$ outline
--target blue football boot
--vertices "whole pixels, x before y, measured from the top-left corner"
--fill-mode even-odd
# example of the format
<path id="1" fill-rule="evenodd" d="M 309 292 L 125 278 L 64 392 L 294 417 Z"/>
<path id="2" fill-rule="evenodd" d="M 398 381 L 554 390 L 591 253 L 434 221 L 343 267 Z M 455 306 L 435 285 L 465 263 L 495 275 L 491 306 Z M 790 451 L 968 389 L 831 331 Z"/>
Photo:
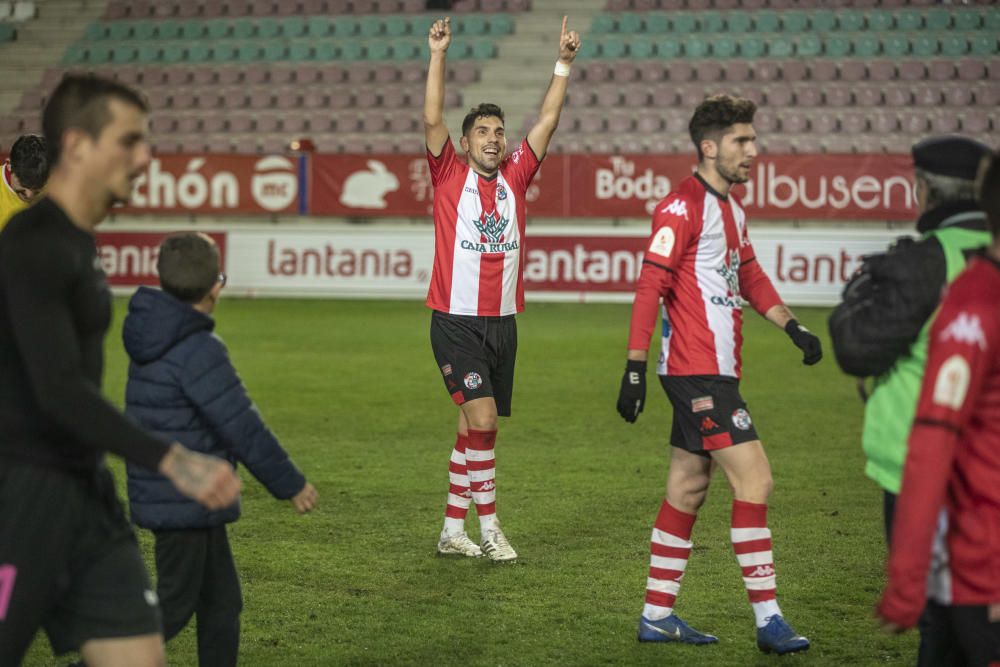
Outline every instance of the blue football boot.
<path id="1" fill-rule="evenodd" d="M 672 614 L 664 619 L 653 621 L 641 616 L 638 631 L 638 642 L 676 642 L 699 645 L 717 643 L 718 639 L 715 636 L 698 632 L 689 626 L 675 614 Z"/>
<path id="2" fill-rule="evenodd" d="M 809 640 L 795 632 L 780 615 L 774 615 L 769 618 L 767 625 L 757 630 L 757 645 L 760 650 L 766 653 L 776 653 L 780 655 L 807 650 L 810 646 Z"/>

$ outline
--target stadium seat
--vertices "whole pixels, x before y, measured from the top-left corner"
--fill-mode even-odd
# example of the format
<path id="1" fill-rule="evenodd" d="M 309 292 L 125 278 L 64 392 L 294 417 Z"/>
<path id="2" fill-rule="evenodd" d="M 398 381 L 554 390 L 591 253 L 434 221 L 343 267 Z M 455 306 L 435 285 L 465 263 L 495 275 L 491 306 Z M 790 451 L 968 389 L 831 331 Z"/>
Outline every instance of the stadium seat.
<path id="1" fill-rule="evenodd" d="M 942 53 L 953 57 L 964 54 L 968 49 L 968 43 L 964 38 L 957 36 L 945 36 L 945 40 L 943 45 L 935 36 L 925 34 L 915 35 L 911 43 L 913 55 L 920 58 L 930 58 Z M 948 54 L 948 49 L 954 52 Z"/>
<path id="2" fill-rule="evenodd" d="M 823 43 L 818 36 L 811 34 L 806 34 L 799 37 L 795 46 L 794 50 L 799 57 L 814 58 L 820 55 L 823 51 Z"/>
<path id="3" fill-rule="evenodd" d="M 842 111 L 840 114 L 840 127 L 842 132 L 850 134 L 860 134 L 868 131 L 868 116 L 866 111 Z"/>
<path id="4" fill-rule="evenodd" d="M 616 32 L 623 33 L 627 35 L 633 35 L 644 31 L 643 19 L 640 14 L 629 12 L 621 15 L 618 19 Z"/>
<path id="5" fill-rule="evenodd" d="M 291 16 L 280 20 L 283 37 L 294 39 L 305 36 L 307 27 L 305 18 L 300 16 Z"/>
<path id="6" fill-rule="evenodd" d="M 864 16 L 861 12 L 851 9 L 840 10 L 836 15 L 837 25 L 840 31 L 853 33 L 864 30 L 866 26 L 866 21 Z"/>
<path id="7" fill-rule="evenodd" d="M 867 69 L 869 78 L 874 81 L 890 81 L 896 78 L 896 67 L 891 61 L 883 60 L 875 60 L 868 63 Z"/>
<path id="8" fill-rule="evenodd" d="M 986 34 L 976 35 L 972 37 L 970 50 L 973 55 L 980 56 L 993 56 L 998 53 L 998 40 L 995 32 Z"/>
<path id="9" fill-rule="evenodd" d="M 900 62 L 898 68 L 898 79 L 906 81 L 918 81 L 926 78 L 926 69 L 923 62 L 910 60 Z"/>
<path id="10" fill-rule="evenodd" d="M 743 58 L 759 58 L 767 54 L 767 49 L 765 41 L 759 37 L 753 36 L 747 36 L 740 40 L 740 53 Z"/>
<path id="11" fill-rule="evenodd" d="M 645 32 L 653 34 L 662 34 L 670 32 L 671 24 L 668 15 L 664 12 L 654 12 L 646 15 L 644 23 L 645 25 Z"/>
<path id="12" fill-rule="evenodd" d="M 809 28 L 809 20 L 808 15 L 804 12 L 782 12 L 781 17 L 782 31 L 792 35 L 800 35 L 806 33 Z"/>
<path id="13" fill-rule="evenodd" d="M 88 25 L 84 34 L 84 39 L 88 41 L 98 41 L 106 39 L 108 36 L 107 26 L 102 23 L 95 22 Z"/>
<path id="14" fill-rule="evenodd" d="M 654 57 L 656 53 L 656 49 L 655 42 L 651 39 L 645 36 L 634 36 L 628 41 L 629 55 L 635 58 L 642 58 L 644 59 Z"/>
<path id="15" fill-rule="evenodd" d="M 819 82 L 829 82 L 835 80 L 838 76 L 838 69 L 836 61 L 825 59 L 817 59 L 812 61 L 808 69 L 810 79 Z M 785 79 L 796 80 L 806 79 L 806 76 L 788 76 L 791 70 L 805 69 L 805 64 L 801 61 L 791 61 L 784 67 Z"/>
<path id="16" fill-rule="evenodd" d="M 961 129 L 961 124 L 958 116 L 952 112 L 943 113 L 937 112 L 930 117 L 932 131 L 936 134 L 950 134 L 959 132 Z"/>
<path id="17" fill-rule="evenodd" d="M 895 25 L 895 20 L 892 12 L 881 10 L 873 10 L 868 13 L 867 26 L 872 32 L 883 33 L 891 31 Z"/>
<path id="18" fill-rule="evenodd" d="M 667 38 L 661 39 L 656 43 L 656 52 L 658 57 L 671 60 L 680 56 L 682 52 L 682 46 L 679 40 L 672 36 Z"/>
<path id="19" fill-rule="evenodd" d="M 837 26 L 837 17 L 832 11 L 826 10 L 821 10 L 813 13 L 810 18 L 810 22 L 813 30 L 820 33 L 826 33 L 835 30 Z"/>
<path id="20" fill-rule="evenodd" d="M 726 21 L 726 27 L 729 32 L 735 35 L 742 35 L 749 32 L 753 29 L 753 22 L 748 12 L 733 12 L 728 15 Z"/>
<path id="21" fill-rule="evenodd" d="M 733 58 L 737 56 L 739 47 L 735 39 L 721 35 L 714 39 L 713 56 L 717 58 L 728 59 Z"/>
<path id="22" fill-rule="evenodd" d="M 775 11 L 762 11 L 754 12 L 753 18 L 754 30 L 760 33 L 773 33 L 781 31 L 781 22 L 779 16 Z"/>
<path id="23" fill-rule="evenodd" d="M 855 85 L 853 91 L 854 101 L 857 106 L 868 108 L 876 108 L 884 105 L 883 92 L 881 86 L 868 84 L 860 85 Z"/>
<path id="24" fill-rule="evenodd" d="M 896 16 L 896 26 L 899 31 L 904 32 L 914 32 L 923 29 L 923 16 L 918 10 L 908 10 L 899 11 Z"/>
<path id="25" fill-rule="evenodd" d="M 824 92 L 824 99 L 826 107 L 837 108 L 850 107 L 854 102 L 854 96 L 850 87 L 843 85 L 829 85 Z"/>
<path id="26" fill-rule="evenodd" d="M 953 18 L 955 29 L 962 32 L 967 32 L 977 30 L 982 26 L 982 17 L 978 9 L 964 8 L 960 8 L 951 11 Z"/>

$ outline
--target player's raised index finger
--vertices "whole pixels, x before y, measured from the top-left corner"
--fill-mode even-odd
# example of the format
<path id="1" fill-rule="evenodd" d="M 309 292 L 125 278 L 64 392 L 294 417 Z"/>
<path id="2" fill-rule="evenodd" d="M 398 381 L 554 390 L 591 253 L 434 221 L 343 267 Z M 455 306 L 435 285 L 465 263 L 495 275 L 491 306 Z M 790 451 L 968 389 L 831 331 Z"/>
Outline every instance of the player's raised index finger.
<path id="1" fill-rule="evenodd" d="M 562 21 L 561 34 L 562 38 L 566 36 L 567 29 L 567 25 L 568 17 L 564 14 Z"/>

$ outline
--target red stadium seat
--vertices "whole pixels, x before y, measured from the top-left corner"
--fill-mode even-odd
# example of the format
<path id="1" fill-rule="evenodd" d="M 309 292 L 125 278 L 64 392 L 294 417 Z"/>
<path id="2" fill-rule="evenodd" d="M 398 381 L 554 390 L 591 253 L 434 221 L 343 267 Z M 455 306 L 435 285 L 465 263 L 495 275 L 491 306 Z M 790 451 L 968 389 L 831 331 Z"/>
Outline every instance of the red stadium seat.
<path id="1" fill-rule="evenodd" d="M 839 124 L 837 116 L 833 113 L 821 109 L 818 113 L 813 114 L 810 120 L 810 125 L 812 132 L 826 135 L 834 133 L 839 130 Z"/>
<path id="2" fill-rule="evenodd" d="M 231 85 L 238 85 L 244 83 L 244 73 L 239 67 L 222 67 L 217 70 L 218 82 L 220 86 Z"/>
<path id="3" fill-rule="evenodd" d="M 936 108 L 942 104 L 942 91 L 940 87 L 936 85 L 918 85 L 912 89 L 915 104 L 918 106 Z"/>
<path id="4" fill-rule="evenodd" d="M 949 85 L 941 89 L 945 102 L 945 106 L 960 108 L 968 106 L 979 102 L 978 95 L 974 95 L 973 87 L 966 85 Z"/>
<path id="5" fill-rule="evenodd" d="M 927 75 L 926 68 L 922 62 L 912 61 L 903 61 L 899 63 L 897 70 L 899 79 L 906 81 L 919 81 L 925 79 Z"/>
<path id="6" fill-rule="evenodd" d="M 844 81 L 856 82 L 865 80 L 868 75 L 866 66 L 862 61 L 854 60 L 846 60 L 839 63 L 839 78 Z"/>
<path id="7" fill-rule="evenodd" d="M 854 102 L 854 98 L 852 90 L 853 86 L 850 84 L 829 84 L 824 91 L 824 100 L 827 107 L 841 108 L 852 106 Z"/>
<path id="8" fill-rule="evenodd" d="M 801 134 L 809 131 L 809 127 L 808 120 L 805 115 L 794 109 L 787 109 L 782 112 L 780 117 L 781 125 L 781 132 L 791 134 Z"/>
<path id="9" fill-rule="evenodd" d="M 754 128 L 759 133 L 769 133 L 778 131 L 780 124 L 777 116 L 778 110 L 771 108 L 763 108 L 758 110 L 754 117 Z"/>
<path id="10" fill-rule="evenodd" d="M 265 113 L 256 115 L 256 127 L 258 132 L 269 134 L 279 133 L 283 128 L 283 120 L 282 115 L 274 113 Z"/>
<path id="11" fill-rule="evenodd" d="M 171 116 L 161 113 L 155 113 L 151 115 L 150 126 L 151 133 L 155 136 L 163 136 L 168 135 L 174 132 L 176 125 L 175 119 Z"/>
<path id="12" fill-rule="evenodd" d="M 695 79 L 702 82 L 717 82 L 723 79 L 723 66 L 717 61 L 702 61 L 694 68 Z"/>
<path id="13" fill-rule="evenodd" d="M 777 62 L 768 60 L 762 60 L 753 63 L 754 73 L 754 79 L 760 83 L 765 83 L 781 79 L 782 71 Z"/>
<path id="14" fill-rule="evenodd" d="M 840 113 L 840 127 L 842 132 L 846 134 L 853 135 L 865 133 L 868 131 L 868 111 L 863 111 L 845 110 Z"/>
<path id="15" fill-rule="evenodd" d="M 621 103 L 621 87 L 617 83 L 613 84 L 608 84 L 594 88 L 594 106 L 602 107 L 606 109 L 610 109 L 617 108 Z"/>
<path id="16" fill-rule="evenodd" d="M 883 135 L 895 133 L 899 131 L 899 121 L 898 117 L 894 112 L 880 111 L 876 111 L 870 117 L 871 131 L 877 134 Z"/>
<path id="17" fill-rule="evenodd" d="M 821 138 L 819 136 L 806 134 L 801 134 L 792 138 L 791 145 L 792 151 L 797 154 L 811 154 L 821 152 L 822 148 Z"/>
<path id="18" fill-rule="evenodd" d="M 662 118 L 656 113 L 645 112 L 638 115 L 636 121 L 636 131 L 647 135 L 660 132 L 663 126 Z"/>
<path id="19" fill-rule="evenodd" d="M 970 59 L 967 59 L 958 61 L 957 68 L 958 76 L 961 80 L 970 81 L 975 81 L 986 77 L 986 66 L 984 62 L 980 60 Z"/>
<path id="20" fill-rule="evenodd" d="M 910 107 L 913 101 L 910 87 L 906 84 L 887 84 L 883 89 L 883 96 L 886 105 L 890 107 Z"/>
<path id="21" fill-rule="evenodd" d="M 613 80 L 617 83 L 626 83 L 639 80 L 639 70 L 629 62 L 620 61 L 613 64 L 611 75 Z"/>
<path id="22" fill-rule="evenodd" d="M 958 117 L 954 112 L 950 111 L 937 112 L 931 116 L 932 131 L 937 134 L 949 134 L 959 132 L 961 128 L 961 124 Z"/>
<path id="23" fill-rule="evenodd" d="M 821 82 L 827 82 L 835 80 L 838 75 L 838 68 L 836 62 L 829 60 L 815 60 L 809 67 L 810 78 L 814 81 Z M 788 68 L 786 66 L 785 70 L 787 79 Z M 800 60 L 797 64 L 802 64 Z"/>
<path id="24" fill-rule="evenodd" d="M 668 109 L 673 107 L 678 104 L 678 95 L 675 87 L 661 86 L 654 89 L 652 95 L 652 107 L 659 109 Z"/>
<path id="25" fill-rule="evenodd" d="M 835 134 L 821 138 L 821 145 L 825 153 L 846 154 L 855 152 L 855 139 L 849 136 L 842 134 Z"/>
<path id="26" fill-rule="evenodd" d="M 881 106 L 884 102 L 882 88 L 880 84 L 854 84 L 853 92 L 855 104 L 860 107 L 869 107 L 873 108 Z"/>
<path id="27" fill-rule="evenodd" d="M 950 60 L 936 60 L 928 63 L 928 78 L 933 81 L 944 82 L 948 82 L 954 80 L 956 73 L 954 61 Z"/>
<path id="28" fill-rule="evenodd" d="M 870 61 L 868 67 L 868 71 L 869 79 L 876 81 L 893 81 L 896 77 L 896 66 L 890 61 L 882 60 Z"/>
<path id="29" fill-rule="evenodd" d="M 634 122 L 632 118 L 624 113 L 611 113 L 607 119 L 607 129 L 609 133 L 619 134 L 632 132 L 634 128 Z"/>
<path id="30" fill-rule="evenodd" d="M 691 65 L 685 61 L 673 60 L 666 66 L 667 77 L 671 84 L 681 84 L 690 81 L 694 78 L 694 71 Z"/>
<path id="31" fill-rule="evenodd" d="M 813 84 L 799 84 L 794 87 L 796 105 L 802 107 L 820 107 L 823 103 L 823 95 L 821 89 Z"/>
<path id="32" fill-rule="evenodd" d="M 306 90 L 301 97 L 300 107 L 304 109 L 324 109 L 329 107 L 329 100 L 326 94 L 321 90 L 314 88 Z M 282 106 L 279 102 L 279 108 L 292 109 L 298 108 L 294 103 L 287 106 Z M 282 97 L 290 100 L 294 99 L 295 95 L 283 95 Z"/>
<path id="33" fill-rule="evenodd" d="M 191 93 L 190 89 L 176 88 L 172 92 L 170 98 L 170 107 L 179 110 L 187 110 L 195 107 L 195 96 Z"/>
<path id="34" fill-rule="evenodd" d="M 974 89 L 975 100 L 978 107 L 988 109 L 1000 106 L 1000 86 L 988 81 L 977 84 Z"/>
<path id="35" fill-rule="evenodd" d="M 202 125 L 203 131 L 207 134 L 212 134 L 224 132 L 226 131 L 227 121 L 227 115 L 222 113 L 210 114 L 205 113 L 202 117 Z"/>
<path id="36" fill-rule="evenodd" d="M 916 109 L 912 109 L 902 115 L 900 119 L 902 131 L 911 134 L 921 134 L 927 132 L 930 127 L 930 118 L 926 111 Z"/>
<path id="37" fill-rule="evenodd" d="M 730 60 L 725 63 L 724 75 L 727 82 L 738 83 L 742 83 L 750 81 L 752 77 L 752 71 L 750 67 L 745 61 L 739 60 Z"/>
<path id="38" fill-rule="evenodd" d="M 791 86 L 778 83 L 773 83 L 765 89 L 767 106 L 777 109 L 782 109 L 791 106 L 794 98 Z"/>
<path id="39" fill-rule="evenodd" d="M 228 127 L 229 133 L 249 133 L 254 131 L 255 125 L 253 117 L 247 114 L 231 114 L 229 118 Z"/>
<path id="40" fill-rule="evenodd" d="M 623 103 L 626 108 L 631 109 L 642 109 L 647 107 L 651 101 L 651 97 L 648 88 L 644 86 L 631 86 L 624 89 L 623 96 Z"/>
<path id="41" fill-rule="evenodd" d="M 986 111 L 982 109 L 969 109 L 961 117 L 962 132 L 977 134 L 987 133 L 990 129 L 990 121 Z"/>

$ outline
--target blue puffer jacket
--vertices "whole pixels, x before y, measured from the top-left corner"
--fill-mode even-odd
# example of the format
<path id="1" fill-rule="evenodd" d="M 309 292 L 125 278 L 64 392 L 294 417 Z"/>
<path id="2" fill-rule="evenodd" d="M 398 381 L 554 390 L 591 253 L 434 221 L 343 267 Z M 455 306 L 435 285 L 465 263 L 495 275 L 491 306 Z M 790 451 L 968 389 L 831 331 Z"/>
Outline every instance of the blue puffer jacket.
<path id="1" fill-rule="evenodd" d="M 213 332 L 214 319 L 158 289 L 140 287 L 131 300 L 123 331 L 124 346 L 131 360 L 126 389 L 126 414 L 144 428 L 168 440 L 178 442 L 195 451 L 218 456 L 235 464 L 242 463 L 278 499 L 289 499 L 304 488 L 305 479 L 261 418 L 229 359 L 225 345 Z M 179 493 L 163 475 L 129 463 L 127 487 L 133 521 L 141 527 L 156 530 L 209 527 L 235 521 L 240 515 L 239 502 L 218 511 L 210 511 Z"/>

